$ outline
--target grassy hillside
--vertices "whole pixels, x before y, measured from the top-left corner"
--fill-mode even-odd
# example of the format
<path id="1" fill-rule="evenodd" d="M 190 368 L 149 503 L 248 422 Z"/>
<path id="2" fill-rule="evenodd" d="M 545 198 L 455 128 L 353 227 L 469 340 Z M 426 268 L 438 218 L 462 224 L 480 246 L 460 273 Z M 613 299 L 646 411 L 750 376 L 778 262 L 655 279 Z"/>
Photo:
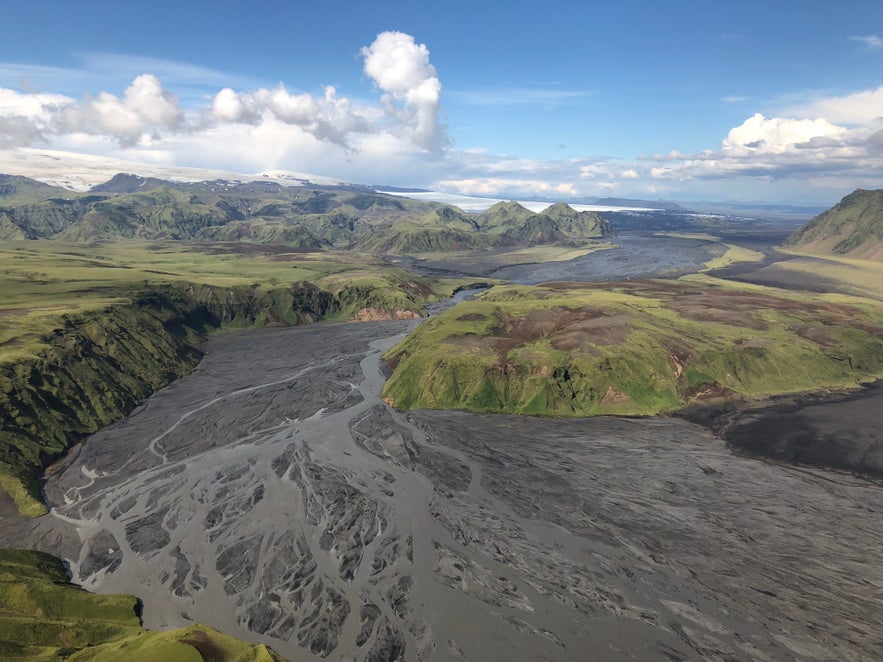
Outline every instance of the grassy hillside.
<path id="1" fill-rule="evenodd" d="M 476 220 L 482 230 L 495 237 L 499 245 L 537 245 L 568 242 L 577 243 L 590 239 L 611 235 L 611 228 L 609 223 L 593 212 L 578 212 L 565 203 L 557 203 L 538 213 L 532 212 L 516 202 L 500 202 L 479 215 Z"/>
<path id="2" fill-rule="evenodd" d="M 198 662 L 209 660 L 221 662 L 273 662 L 282 659 L 265 646 L 247 644 L 200 624 L 166 632 L 153 632 L 142 629 L 137 613 L 139 606 L 136 597 L 125 595 L 95 595 L 69 583 L 66 571 L 59 559 L 43 553 L 17 550 L 0 550 L 0 659 L 35 662 L 64 659 L 79 662 L 141 661 Z"/>
<path id="3" fill-rule="evenodd" d="M 198 348 L 208 332 L 216 328 L 298 324 L 323 319 L 370 319 L 421 316 L 424 303 L 448 295 L 462 282 L 425 279 L 364 256 L 336 253 L 242 252 L 239 244 L 74 244 L 48 241 L 0 243 L 0 418 L 0 487 L 10 494 L 23 514 L 36 516 L 46 511 L 41 502 L 38 481 L 44 467 L 65 452 L 76 440 L 125 415 L 151 393 L 192 370 L 201 355 Z"/>
<path id="4" fill-rule="evenodd" d="M 565 283 L 528 287 L 497 286 L 477 301 L 464 303 L 427 322 L 385 356 L 394 369 L 383 395 L 398 408 L 451 408 L 514 413 L 573 416 L 607 414 L 642 415 L 673 411 L 692 401 L 720 397 L 752 397 L 830 387 L 848 386 L 883 375 L 883 310 L 878 305 L 813 295 L 799 295 L 751 286 L 737 287 L 710 279 L 692 281 L 655 281 L 597 285 Z"/>
<path id="5" fill-rule="evenodd" d="M 503 203 L 480 215 L 468 214 L 453 206 L 380 194 L 366 189 L 287 187 L 271 182 L 226 182 L 176 183 L 122 174 L 86 193 L 76 193 L 19 177 L 0 176 L 0 240 L 47 239 L 74 241 L 115 240 L 164 240 L 232 241 L 265 244 L 281 244 L 315 250 L 335 247 L 382 254 L 484 249 L 494 246 L 525 246 L 554 243 L 578 244 L 584 240 L 609 234 L 609 225 L 594 213 L 578 212 L 561 203 L 537 215 L 514 203 Z"/>
<path id="6" fill-rule="evenodd" d="M 785 248 L 814 254 L 840 256 L 877 261 L 883 261 L 883 190 L 863 190 L 859 189 L 844 198 L 834 207 L 818 216 L 794 233 L 785 243 Z"/>

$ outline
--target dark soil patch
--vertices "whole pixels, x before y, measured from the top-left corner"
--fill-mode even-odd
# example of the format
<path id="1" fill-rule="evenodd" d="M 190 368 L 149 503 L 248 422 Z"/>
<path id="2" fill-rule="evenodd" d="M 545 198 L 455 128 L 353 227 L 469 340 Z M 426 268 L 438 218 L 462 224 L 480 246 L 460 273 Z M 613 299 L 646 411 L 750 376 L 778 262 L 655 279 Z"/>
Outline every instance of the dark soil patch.
<path id="1" fill-rule="evenodd" d="M 862 476 L 883 478 L 883 429 L 879 424 L 879 413 L 883 407 L 883 382 L 879 381 L 858 391 L 834 393 L 823 392 L 773 397 L 763 403 L 749 402 L 720 402 L 708 404 L 694 404 L 675 415 L 706 426 L 724 438 L 729 445 L 738 451 L 791 464 L 820 467 L 851 472 Z"/>

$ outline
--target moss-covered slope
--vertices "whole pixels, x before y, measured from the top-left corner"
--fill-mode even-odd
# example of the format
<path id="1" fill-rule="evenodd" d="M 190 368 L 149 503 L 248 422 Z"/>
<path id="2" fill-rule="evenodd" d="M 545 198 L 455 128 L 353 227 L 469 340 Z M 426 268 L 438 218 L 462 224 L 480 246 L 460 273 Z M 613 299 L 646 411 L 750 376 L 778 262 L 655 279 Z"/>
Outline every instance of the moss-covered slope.
<path id="1" fill-rule="evenodd" d="M 878 261 L 883 261 L 883 190 L 863 190 L 859 189 L 843 198 L 835 207 L 821 214 L 799 229 L 786 242 L 784 247 L 804 252 L 825 255 L 831 255 Z"/>
<path id="2" fill-rule="evenodd" d="M 44 513 L 38 481 L 43 469 L 67 450 L 75 441 L 128 414 L 143 399 L 193 369 L 201 356 L 199 348 L 207 332 L 220 327 L 286 326 L 326 319 L 389 319 L 421 316 L 424 302 L 436 298 L 435 283 L 396 269 L 383 269 L 365 261 L 331 273 L 320 263 L 312 270 L 292 270 L 288 273 L 313 274 L 319 284 L 305 281 L 276 285 L 269 283 L 221 286 L 180 282 L 148 284 L 118 280 L 112 290 L 106 282 L 100 290 L 89 280 L 84 288 L 65 280 L 67 301 L 47 283 L 19 304 L 38 310 L 78 311 L 30 320 L 28 309 L 0 308 L 0 331 L 11 339 L 0 345 L 0 451 L 0 487 L 12 496 L 22 514 L 34 516 Z M 125 277 L 134 269 L 91 268 L 86 275 L 110 278 L 117 271 Z M 95 297 L 112 303 L 79 310 L 80 303 Z M 55 266 L 59 274 L 81 270 L 76 260 L 70 270 Z M 248 263 L 260 268 L 264 261 L 253 260 Z M 212 280 L 231 279 L 217 274 Z M 14 291 L 6 300 L 16 300 Z M 108 289 L 114 297 L 103 297 Z"/>
<path id="3" fill-rule="evenodd" d="M 479 215 L 477 219 L 480 229 L 497 238 L 497 244 L 530 245 L 537 245 L 566 242 L 579 242 L 612 234 L 611 228 L 608 222 L 593 212 L 579 212 L 563 202 L 552 205 L 538 213 L 532 212 L 515 201 L 498 203 Z"/>
<path id="4" fill-rule="evenodd" d="M 44 465 L 64 452 L 73 441 L 123 416 L 151 393 L 193 369 L 201 356 L 195 344 L 202 339 L 198 334 L 216 322 L 205 307 L 196 307 L 181 296 L 145 294 L 132 305 L 115 307 L 71 318 L 45 341 L 48 347 L 38 359 L 0 365 L 0 411 L 4 425 L 0 433 L 0 486 L 10 494 L 23 514 L 37 515 L 43 512 L 37 480 Z"/>
<path id="5" fill-rule="evenodd" d="M 272 662 L 282 659 L 265 646 L 247 644 L 200 624 L 166 632 L 153 632 L 142 629 L 138 615 L 139 605 L 136 597 L 125 595 L 95 595 L 69 583 L 67 574 L 60 559 L 38 552 L 15 550 L 0 550 L 0 659 L 32 662 L 58 660 L 107 662 L 120 660 L 135 661 L 200 662 L 204 660 L 223 662 Z"/>
<path id="6" fill-rule="evenodd" d="M 621 284 L 551 284 L 535 287 L 496 287 L 478 301 L 466 302 L 427 322 L 385 356 L 394 369 L 383 394 L 390 403 L 403 408 L 455 408 L 484 411 L 573 416 L 606 414 L 643 415 L 673 411 L 694 400 L 720 397 L 755 396 L 852 385 L 883 374 L 883 312 L 877 307 L 828 302 L 820 298 L 790 296 L 773 290 L 745 289 L 681 282 L 652 281 Z"/>

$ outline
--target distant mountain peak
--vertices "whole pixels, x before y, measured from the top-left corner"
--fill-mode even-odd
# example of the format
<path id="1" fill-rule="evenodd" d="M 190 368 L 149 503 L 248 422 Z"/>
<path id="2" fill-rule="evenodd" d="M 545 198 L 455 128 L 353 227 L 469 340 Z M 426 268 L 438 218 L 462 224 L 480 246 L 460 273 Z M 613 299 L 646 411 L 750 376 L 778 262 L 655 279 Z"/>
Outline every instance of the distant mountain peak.
<path id="1" fill-rule="evenodd" d="M 167 185 L 167 182 L 156 178 L 144 177 L 130 173 L 118 173 L 105 183 L 96 185 L 91 188 L 91 192 L 126 193 L 131 193 L 150 190 L 159 186 Z"/>

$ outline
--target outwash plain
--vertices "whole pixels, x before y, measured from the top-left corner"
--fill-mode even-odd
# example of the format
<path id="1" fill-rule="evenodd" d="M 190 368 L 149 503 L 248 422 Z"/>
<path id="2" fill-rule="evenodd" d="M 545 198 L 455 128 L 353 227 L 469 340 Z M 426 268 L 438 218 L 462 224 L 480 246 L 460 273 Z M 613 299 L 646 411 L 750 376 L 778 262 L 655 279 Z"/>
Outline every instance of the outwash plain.
<path id="1" fill-rule="evenodd" d="M 390 407 L 383 393 L 392 368 L 384 361 L 470 296 L 466 291 L 430 307 L 433 320 L 333 321 L 283 328 L 235 330 L 211 336 L 197 369 L 143 401 L 129 416 L 94 433 L 47 470 L 43 491 L 50 512 L 34 519 L 19 517 L 8 499 L 1 503 L 0 545 L 35 548 L 66 559 L 73 582 L 100 594 L 131 594 L 143 601 L 143 625 L 158 630 L 203 624 L 295 660 L 875 660 L 883 648 L 883 490 L 876 474 L 883 440 L 873 421 L 883 399 L 879 387 L 822 394 L 694 403 L 674 416 L 561 418 Z M 590 251 L 568 260 L 538 264 L 468 264 L 468 256 L 422 255 L 398 262 L 424 275 L 513 280 L 521 288 L 544 281 L 625 282 L 628 287 L 681 287 L 688 293 L 719 275 L 750 288 L 812 284 L 831 305 L 855 305 L 871 317 L 861 322 L 872 337 L 879 309 L 873 297 L 858 301 L 853 285 L 870 281 L 831 266 L 823 282 L 802 268 L 814 259 L 771 250 L 783 235 L 741 244 L 737 237 L 636 235 L 615 237 L 618 247 Z M 861 460 L 838 466 L 829 458 L 857 452 Z M 322 277 L 332 279 L 337 269 L 323 266 Z"/>

